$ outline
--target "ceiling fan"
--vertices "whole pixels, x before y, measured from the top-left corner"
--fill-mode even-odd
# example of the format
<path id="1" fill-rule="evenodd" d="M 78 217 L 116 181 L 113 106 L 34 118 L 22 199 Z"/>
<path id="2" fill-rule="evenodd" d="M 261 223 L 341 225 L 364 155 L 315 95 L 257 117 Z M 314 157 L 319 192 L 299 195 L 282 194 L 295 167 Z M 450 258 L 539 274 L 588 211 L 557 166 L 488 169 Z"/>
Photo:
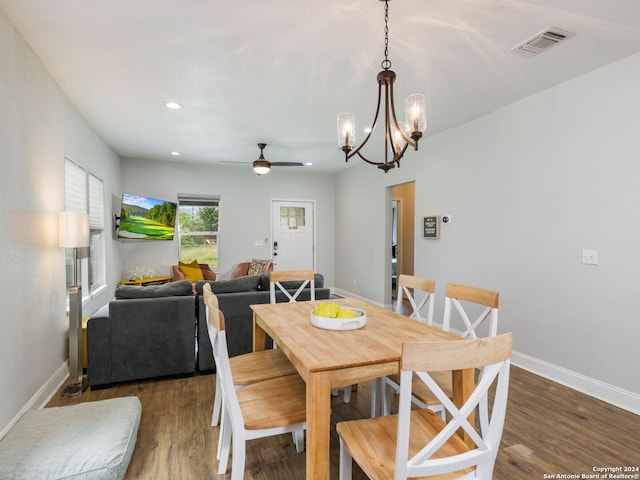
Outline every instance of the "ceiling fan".
<path id="1" fill-rule="evenodd" d="M 258 159 L 253 162 L 253 170 L 259 175 L 263 175 L 269 172 L 272 166 L 303 166 L 303 164 L 299 162 L 270 162 L 265 159 L 263 152 L 267 145 L 266 143 L 258 143 L 257 145 L 260 150 L 260 155 Z"/>

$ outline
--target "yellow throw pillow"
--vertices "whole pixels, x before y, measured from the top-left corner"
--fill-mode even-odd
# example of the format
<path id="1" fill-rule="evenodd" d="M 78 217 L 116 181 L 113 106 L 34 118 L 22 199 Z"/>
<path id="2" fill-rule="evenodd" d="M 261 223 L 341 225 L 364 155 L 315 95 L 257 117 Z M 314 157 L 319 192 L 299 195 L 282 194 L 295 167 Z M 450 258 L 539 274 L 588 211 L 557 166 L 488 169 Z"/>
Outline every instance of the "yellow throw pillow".
<path id="1" fill-rule="evenodd" d="M 250 264 L 247 275 L 258 275 L 267 273 L 268 269 L 271 264 L 271 260 L 263 260 L 253 258 Z"/>
<path id="2" fill-rule="evenodd" d="M 179 267 L 180 271 L 184 274 L 185 278 L 193 283 L 204 279 L 201 269 L 197 260 L 195 260 L 189 264 L 184 263 L 179 261 Z"/>

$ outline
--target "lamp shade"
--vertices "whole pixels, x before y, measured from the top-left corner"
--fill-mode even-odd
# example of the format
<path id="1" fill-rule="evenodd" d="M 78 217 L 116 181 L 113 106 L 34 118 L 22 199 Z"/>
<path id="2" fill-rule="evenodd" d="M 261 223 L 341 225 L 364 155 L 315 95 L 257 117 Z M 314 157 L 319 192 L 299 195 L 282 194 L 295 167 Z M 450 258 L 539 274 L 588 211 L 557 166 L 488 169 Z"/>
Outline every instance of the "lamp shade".
<path id="1" fill-rule="evenodd" d="M 90 235 L 89 220 L 89 215 L 82 212 L 66 211 L 59 213 L 59 246 L 63 248 L 75 248 L 88 247 Z"/>

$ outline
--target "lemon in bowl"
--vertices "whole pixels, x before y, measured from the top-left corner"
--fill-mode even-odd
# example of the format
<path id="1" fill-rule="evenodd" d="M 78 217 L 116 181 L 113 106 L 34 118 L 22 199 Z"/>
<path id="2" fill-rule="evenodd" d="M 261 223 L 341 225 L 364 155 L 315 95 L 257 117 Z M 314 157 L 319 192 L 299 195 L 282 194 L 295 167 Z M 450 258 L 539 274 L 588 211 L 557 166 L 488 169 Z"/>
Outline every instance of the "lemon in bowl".
<path id="1" fill-rule="evenodd" d="M 363 327 L 366 323 L 366 313 L 360 309 L 349 307 L 341 307 L 334 303 L 324 303 L 317 306 L 311 313 L 311 323 L 316 327 L 328 330 L 353 330 Z"/>

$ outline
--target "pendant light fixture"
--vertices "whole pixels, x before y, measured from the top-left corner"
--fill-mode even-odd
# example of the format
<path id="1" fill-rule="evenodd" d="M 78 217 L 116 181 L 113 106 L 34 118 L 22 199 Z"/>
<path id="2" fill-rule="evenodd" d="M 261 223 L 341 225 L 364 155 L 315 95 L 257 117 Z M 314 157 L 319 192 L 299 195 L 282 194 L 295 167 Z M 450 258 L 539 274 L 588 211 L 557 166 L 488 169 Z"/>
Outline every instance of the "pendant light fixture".
<path id="1" fill-rule="evenodd" d="M 391 69 L 391 62 L 388 58 L 388 0 L 380 0 L 385 2 L 385 38 L 384 59 L 381 63 L 382 71 L 377 74 L 378 90 L 378 97 L 376 111 L 371 129 L 361 144 L 356 147 L 355 124 L 355 116 L 351 113 L 340 113 L 337 118 L 338 140 L 339 147 L 345 154 L 345 162 L 356 155 L 369 164 L 375 165 L 386 173 L 396 166 L 400 166 L 399 162 L 408 147 L 411 146 L 418 151 L 418 142 L 426 128 L 425 97 L 421 94 L 410 95 L 405 100 L 405 122 L 399 122 L 396 115 L 394 103 L 393 86 L 396 76 L 395 72 Z M 385 146 L 384 162 L 371 161 L 363 156 L 361 150 L 371 137 L 376 128 L 379 117 L 382 102 L 384 102 L 384 124 Z"/>

